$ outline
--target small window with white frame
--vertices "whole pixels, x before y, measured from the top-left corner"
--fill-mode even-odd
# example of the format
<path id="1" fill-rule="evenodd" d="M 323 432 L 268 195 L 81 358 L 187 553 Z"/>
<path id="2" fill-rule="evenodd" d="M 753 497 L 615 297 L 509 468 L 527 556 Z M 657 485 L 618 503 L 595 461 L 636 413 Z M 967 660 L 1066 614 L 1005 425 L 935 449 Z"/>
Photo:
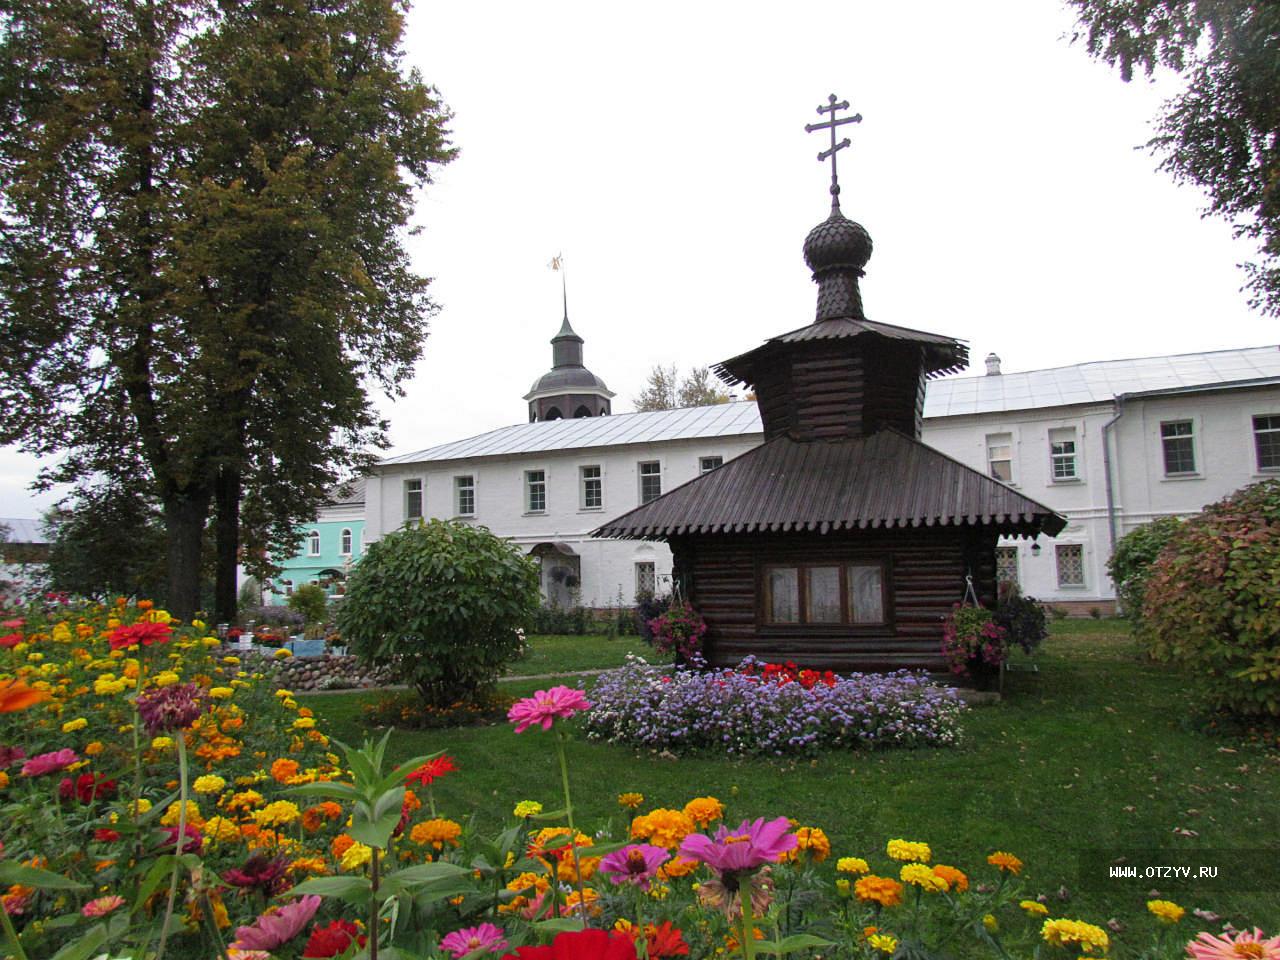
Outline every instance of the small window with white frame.
<path id="1" fill-rule="evenodd" d="M 1050 429 L 1049 436 L 1051 467 L 1051 481 L 1056 482 L 1065 482 L 1080 480 L 1076 427 Z"/>
<path id="2" fill-rule="evenodd" d="M 997 586 L 1006 584 L 1019 585 L 1018 571 L 1018 548 L 1014 546 L 997 546 L 995 553 Z"/>
<path id="3" fill-rule="evenodd" d="M 986 435 L 986 451 L 989 475 L 994 478 L 1006 483 L 1013 483 L 1013 459 L 1012 455 L 1013 445 L 1012 435 L 1008 433 Z"/>
<path id="4" fill-rule="evenodd" d="M 423 480 L 418 478 L 404 480 L 404 515 L 406 520 L 417 519 L 423 517 L 423 505 L 424 499 Z"/>
<path id="5" fill-rule="evenodd" d="M 699 474 L 705 474 L 723 465 L 724 460 L 723 456 L 715 455 L 700 457 L 699 464 Z"/>
<path id="6" fill-rule="evenodd" d="M 1165 472 L 1167 476 L 1189 475 L 1197 473 L 1195 450 L 1194 424 L 1192 420 L 1161 421 L 1160 431 Z"/>
<path id="7" fill-rule="evenodd" d="M 352 553 L 353 539 L 353 535 L 350 528 L 342 528 L 340 536 L 340 554 L 344 556 L 350 556 Z"/>
<path id="8" fill-rule="evenodd" d="M 603 493 L 602 470 L 601 465 L 585 465 L 580 467 L 580 507 L 584 510 L 598 510 L 603 508 Z"/>
<path id="9" fill-rule="evenodd" d="M 656 499 L 662 495 L 662 488 L 661 465 L 660 461 L 643 461 L 638 464 L 640 503 L 646 504 Z"/>
<path id="10" fill-rule="evenodd" d="M 308 554 L 311 556 L 319 556 L 321 552 L 321 537 L 319 531 L 313 530 L 308 534 Z"/>
<path id="11" fill-rule="evenodd" d="M 1271 472 L 1280 471 L 1280 414 L 1254 415 L 1252 420 L 1255 444 L 1257 471 L 1262 472 Z"/>
<path id="12" fill-rule="evenodd" d="M 530 470 L 525 472 L 525 501 L 526 511 L 530 513 L 544 513 L 546 509 L 546 474 L 544 470 Z"/>
<path id="13" fill-rule="evenodd" d="M 656 570 L 655 563 L 651 561 L 635 562 L 635 582 L 636 596 L 646 595 L 651 596 L 656 592 Z"/>
<path id="14" fill-rule="evenodd" d="M 1057 572 L 1058 587 L 1081 587 L 1085 585 L 1085 580 L 1083 554 L 1083 544 L 1057 544 L 1055 548 Z"/>
<path id="15" fill-rule="evenodd" d="M 476 512 L 475 481 L 474 475 L 461 475 L 455 477 L 455 512 L 457 516 L 467 517 L 474 516 Z"/>

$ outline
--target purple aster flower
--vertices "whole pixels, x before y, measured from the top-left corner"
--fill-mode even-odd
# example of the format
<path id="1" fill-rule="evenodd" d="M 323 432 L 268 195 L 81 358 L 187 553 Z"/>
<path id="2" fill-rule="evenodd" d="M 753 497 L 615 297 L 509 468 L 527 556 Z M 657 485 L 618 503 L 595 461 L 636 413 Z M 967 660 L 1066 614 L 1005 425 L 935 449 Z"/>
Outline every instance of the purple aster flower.
<path id="1" fill-rule="evenodd" d="M 323 900 L 319 895 L 309 895 L 278 908 L 274 908 L 263 914 L 251 925 L 237 928 L 234 947 L 239 950 L 250 951 L 254 950 L 273 951 L 298 935 L 313 918 Z"/>
<path id="2" fill-rule="evenodd" d="M 633 844 L 609 854 L 602 859 L 599 865 L 600 872 L 610 877 L 614 884 L 631 883 L 648 890 L 651 882 L 660 868 L 670 857 L 665 849 L 651 844 Z"/>
<path id="3" fill-rule="evenodd" d="M 145 691 L 138 696 L 136 702 L 139 714 L 149 734 L 155 736 L 162 733 L 189 728 L 206 710 L 207 696 L 196 683 L 185 683 Z"/>
<path id="4" fill-rule="evenodd" d="M 498 953 L 507 948 L 508 944 L 502 929 L 490 923 L 483 923 L 475 927 L 459 929 L 445 936 L 440 942 L 440 947 L 452 954 L 455 960 L 481 949 L 491 953 Z"/>

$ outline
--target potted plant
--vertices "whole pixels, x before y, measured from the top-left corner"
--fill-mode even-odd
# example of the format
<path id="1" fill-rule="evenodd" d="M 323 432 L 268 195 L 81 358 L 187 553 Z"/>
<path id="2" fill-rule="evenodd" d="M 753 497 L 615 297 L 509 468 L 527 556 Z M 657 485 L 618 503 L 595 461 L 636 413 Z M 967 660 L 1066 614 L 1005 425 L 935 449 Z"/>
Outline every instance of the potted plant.
<path id="1" fill-rule="evenodd" d="M 1000 673 L 1008 653 L 1007 630 L 996 622 L 993 612 L 980 607 L 957 604 L 944 622 L 942 650 L 954 674 L 971 678 L 979 689 L 993 689 L 998 683 Z"/>

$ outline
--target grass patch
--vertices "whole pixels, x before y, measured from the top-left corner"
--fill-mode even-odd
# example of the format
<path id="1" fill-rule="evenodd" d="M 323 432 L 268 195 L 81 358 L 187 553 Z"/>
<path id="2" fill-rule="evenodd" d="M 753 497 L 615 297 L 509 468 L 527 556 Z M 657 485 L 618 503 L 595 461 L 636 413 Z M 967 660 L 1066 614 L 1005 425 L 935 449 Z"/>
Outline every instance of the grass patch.
<path id="1" fill-rule="evenodd" d="M 524 676 L 569 673 L 586 670 L 615 668 L 622 665 L 629 652 L 654 660 L 654 651 L 640 636 L 621 636 L 611 639 L 602 636 L 582 635 L 554 635 L 550 636 L 534 636 L 529 639 L 530 653 L 510 666 L 507 676 Z"/>
<path id="2" fill-rule="evenodd" d="M 1196 850 L 1240 849 L 1239 886 L 1253 875 L 1255 864 L 1275 861 L 1280 827 L 1280 753 L 1271 745 L 1207 729 L 1181 674 L 1144 660 L 1122 621 L 1079 620 L 1054 622 L 1034 672 L 1010 672 L 1001 704 L 975 708 L 965 721 L 966 741 L 956 749 L 827 753 L 811 760 L 731 761 L 714 755 L 677 759 L 624 747 L 576 741 L 569 746 L 576 805 L 584 827 L 621 829 L 628 819 L 616 804 L 617 792 L 635 790 L 645 794 L 647 806 L 679 806 L 695 795 L 713 794 L 727 803 L 730 818 L 784 814 L 827 831 L 835 855 L 870 855 L 881 861 L 885 841 L 895 837 L 929 841 L 942 861 L 975 868 L 997 847 L 1026 860 L 1026 892 L 1054 896 L 1053 914 L 1101 922 L 1113 917 L 1141 929 L 1155 926 L 1144 905 L 1158 881 L 1116 881 L 1097 889 L 1079 888 L 1077 852 L 1083 849 L 1147 848 L 1165 852 L 1171 864 L 1196 864 Z M 505 726 L 396 734 L 390 749 L 396 757 L 446 749 L 462 770 L 435 785 L 442 811 L 492 830 L 521 798 L 558 806 L 559 780 L 549 739 L 538 731 L 516 736 Z M 1212 909 L 1242 926 L 1256 923 L 1272 934 L 1280 930 L 1280 889 L 1178 895 L 1183 907 Z M 359 708 L 368 693 L 301 697 L 339 738 L 358 741 L 367 729 Z M 584 661 L 644 647 L 638 639 L 566 637 L 535 648 L 549 652 L 558 644 L 575 652 L 570 664 L 536 672 L 579 669 Z M 505 682 L 503 694 L 523 697 L 547 681 Z M 1065 888 L 1070 900 L 1057 902 L 1058 889 Z"/>

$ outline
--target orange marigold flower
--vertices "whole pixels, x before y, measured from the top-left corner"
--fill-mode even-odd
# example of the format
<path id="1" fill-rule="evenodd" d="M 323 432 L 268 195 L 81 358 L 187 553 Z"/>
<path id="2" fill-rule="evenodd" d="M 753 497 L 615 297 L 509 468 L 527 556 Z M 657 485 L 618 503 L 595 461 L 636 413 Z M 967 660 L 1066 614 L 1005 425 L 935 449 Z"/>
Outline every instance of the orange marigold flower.
<path id="1" fill-rule="evenodd" d="M 717 798 L 710 796 L 692 799 L 683 807 L 683 813 L 695 822 L 699 827 L 706 828 L 713 822 L 722 819 L 724 814 L 724 806 Z"/>
<path id="2" fill-rule="evenodd" d="M 797 843 L 796 847 L 782 855 L 781 860 L 793 863 L 799 856 L 801 852 L 807 852 L 814 863 L 822 862 L 828 858 L 831 852 L 830 842 L 824 831 L 820 828 L 814 827 L 798 827 L 795 832 Z"/>
<path id="3" fill-rule="evenodd" d="M 281 783 L 287 783 L 290 778 L 294 777 L 298 773 L 299 767 L 299 763 L 293 759 L 285 758 L 278 758 L 272 764 L 270 770 L 271 776 L 277 781 Z"/>
<path id="4" fill-rule="evenodd" d="M 665 880 L 674 879 L 687 876 L 699 867 L 699 861 L 677 856 L 664 863 L 658 872 L 658 878 Z"/>
<path id="5" fill-rule="evenodd" d="M 334 838 L 330 844 L 330 851 L 333 859 L 340 860 L 345 853 L 353 846 L 356 841 L 349 835 L 344 833 Z"/>
<path id="6" fill-rule="evenodd" d="M 461 825 L 454 821 L 442 818 L 436 818 L 416 824 L 410 831 L 410 841 L 423 846 L 429 845 L 439 852 L 447 844 L 455 847 L 459 846 L 458 839 L 462 831 Z"/>
<path id="7" fill-rule="evenodd" d="M 996 851 L 986 859 L 989 864 L 998 868 L 1002 871 L 1006 871 L 1015 875 L 1019 875 L 1023 867 L 1023 862 L 1015 856 L 1009 853 L 1002 851 Z"/>
<path id="8" fill-rule="evenodd" d="M 854 892 L 857 897 L 865 902 L 874 902 L 886 907 L 898 906 L 902 900 L 903 888 L 902 884 L 893 879 L 870 874 L 858 879 L 854 885 Z"/>
<path id="9" fill-rule="evenodd" d="M 934 875 L 946 882 L 951 892 L 963 892 L 968 889 L 969 883 L 966 874 L 954 867 L 943 864 L 937 864 L 933 868 Z"/>
<path id="10" fill-rule="evenodd" d="M 676 849 L 687 836 L 695 831 L 695 825 L 692 819 L 681 810 L 658 808 L 645 815 L 633 819 L 631 829 L 631 837 L 648 839 L 653 844 L 671 850 Z"/>

